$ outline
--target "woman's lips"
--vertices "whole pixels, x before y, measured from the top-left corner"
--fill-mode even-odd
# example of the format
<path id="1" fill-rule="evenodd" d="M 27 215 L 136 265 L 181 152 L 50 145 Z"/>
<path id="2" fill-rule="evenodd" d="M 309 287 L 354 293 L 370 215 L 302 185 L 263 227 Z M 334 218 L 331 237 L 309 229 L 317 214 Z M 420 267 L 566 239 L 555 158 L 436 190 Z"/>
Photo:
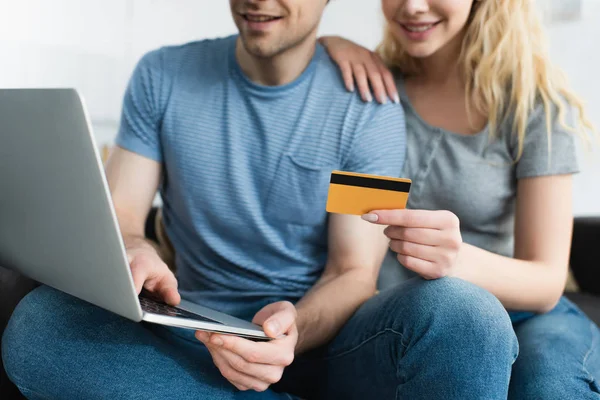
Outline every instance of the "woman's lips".
<path id="1" fill-rule="evenodd" d="M 421 41 L 427 39 L 432 33 L 436 28 L 440 21 L 435 22 L 415 23 L 404 23 L 400 22 L 399 24 L 401 28 L 404 33 L 409 39 L 417 41 Z"/>

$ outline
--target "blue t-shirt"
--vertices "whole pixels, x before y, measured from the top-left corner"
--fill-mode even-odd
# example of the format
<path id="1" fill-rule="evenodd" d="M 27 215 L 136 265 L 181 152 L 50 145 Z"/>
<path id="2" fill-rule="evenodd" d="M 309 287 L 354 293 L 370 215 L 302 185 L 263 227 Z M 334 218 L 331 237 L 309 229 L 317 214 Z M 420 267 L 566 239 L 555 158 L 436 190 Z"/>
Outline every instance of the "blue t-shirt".
<path id="1" fill-rule="evenodd" d="M 326 201 L 330 174 L 333 169 L 399 176 L 405 159 L 405 124 L 402 107 L 395 104 L 384 105 L 364 104 L 357 95 L 345 90 L 337 67 L 319 44 L 310 64 L 296 80 L 284 86 L 270 87 L 255 84 L 244 75 L 235 58 L 236 36 L 195 42 L 180 46 L 163 48 L 146 54 L 136 68 L 126 93 L 117 145 L 163 164 L 163 178 L 160 190 L 163 202 L 165 229 L 175 249 L 177 277 L 182 298 L 236 315 L 249 316 L 263 303 L 283 299 L 297 301 L 320 277 L 326 263 L 328 247 Z"/>

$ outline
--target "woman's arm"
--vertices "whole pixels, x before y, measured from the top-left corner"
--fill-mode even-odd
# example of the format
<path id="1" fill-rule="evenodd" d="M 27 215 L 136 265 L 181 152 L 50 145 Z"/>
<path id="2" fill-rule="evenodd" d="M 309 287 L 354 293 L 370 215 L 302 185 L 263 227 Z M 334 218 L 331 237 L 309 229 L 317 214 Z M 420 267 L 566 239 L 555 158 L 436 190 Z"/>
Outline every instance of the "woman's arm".
<path id="1" fill-rule="evenodd" d="M 390 100 L 398 104 L 400 100 L 393 76 L 378 54 L 373 52 L 350 41 L 336 36 L 327 36 L 319 39 L 319 41 L 327 50 L 330 56 L 339 66 L 347 89 L 353 92 L 355 89 L 355 81 L 363 101 L 370 102 L 374 99 L 370 89 L 372 89 L 377 101 L 383 104 Z"/>
<path id="2" fill-rule="evenodd" d="M 551 310 L 559 300 L 564 290 L 567 275 L 573 223 L 572 206 L 572 175 L 558 175 L 523 179 L 518 182 L 515 234 L 514 259 L 503 257 L 466 244 L 463 245 L 458 258 L 456 275 L 485 288 L 497 296 L 508 309 L 544 312 Z"/>
<path id="3" fill-rule="evenodd" d="M 414 271 L 426 279 L 434 279 L 446 276 L 456 276 L 486 289 L 495 295 L 507 309 L 540 312 L 549 311 L 555 306 L 563 292 L 567 274 L 573 218 L 571 208 L 571 194 L 572 178 L 570 174 L 521 179 L 518 184 L 517 206 L 515 226 L 515 243 L 514 258 L 501 256 L 462 242 L 458 218 L 448 211 L 400 210 L 375 211 L 363 217 L 371 222 L 389 226 L 384 233 L 391 239 L 390 248 L 398 254 L 398 259 L 405 267 Z"/>

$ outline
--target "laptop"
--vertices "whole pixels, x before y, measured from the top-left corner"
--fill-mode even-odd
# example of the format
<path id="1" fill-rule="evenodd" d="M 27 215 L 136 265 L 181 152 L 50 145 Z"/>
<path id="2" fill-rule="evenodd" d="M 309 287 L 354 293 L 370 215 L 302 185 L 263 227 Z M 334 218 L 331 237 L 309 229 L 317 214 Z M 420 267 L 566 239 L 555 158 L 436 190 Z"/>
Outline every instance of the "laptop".
<path id="1" fill-rule="evenodd" d="M 75 89 L 0 89 L 0 265 L 13 269 L 35 280 L 134 321 L 141 321 L 172 326 L 241 336 L 256 340 L 269 340 L 260 326 L 208 308 L 183 300 L 179 307 L 172 307 L 136 293 L 101 159 L 95 143 L 85 105 Z"/>

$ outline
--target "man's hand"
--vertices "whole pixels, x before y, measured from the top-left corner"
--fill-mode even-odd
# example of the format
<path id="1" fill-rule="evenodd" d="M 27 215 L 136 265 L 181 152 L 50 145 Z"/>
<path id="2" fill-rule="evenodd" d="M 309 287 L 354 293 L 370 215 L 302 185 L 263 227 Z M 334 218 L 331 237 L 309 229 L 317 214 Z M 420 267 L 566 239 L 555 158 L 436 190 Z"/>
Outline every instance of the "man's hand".
<path id="1" fill-rule="evenodd" d="M 106 167 L 106 174 L 124 242 L 137 294 L 141 293 L 142 287 L 154 294 L 163 301 L 174 306 L 178 305 L 180 301 L 180 296 L 177 290 L 177 282 L 173 274 L 159 256 L 156 250 L 144 236 L 145 224 L 161 179 L 162 165 L 158 162 L 116 146 L 112 151 Z"/>
<path id="2" fill-rule="evenodd" d="M 268 336 L 275 339 L 268 342 L 255 342 L 239 337 L 227 335 L 213 334 L 201 331 L 196 332 L 197 339 L 204 343 L 210 352 L 214 362 L 224 377 L 237 388 L 242 391 L 253 390 L 260 392 L 267 390 L 269 386 L 279 381 L 283 374 L 284 369 L 293 362 L 298 336 L 296 321 L 297 314 L 294 306 L 288 302 L 277 302 L 267 306 L 257 313 L 253 320 L 256 324 L 261 325 Z"/>
<path id="3" fill-rule="evenodd" d="M 137 294 L 141 294 L 142 287 L 155 295 L 166 303 L 175 306 L 179 304 L 181 299 L 177 289 L 178 285 L 177 281 L 174 275 L 168 267 L 157 254 L 156 250 L 146 243 L 141 242 L 127 248 L 127 254 Z"/>

